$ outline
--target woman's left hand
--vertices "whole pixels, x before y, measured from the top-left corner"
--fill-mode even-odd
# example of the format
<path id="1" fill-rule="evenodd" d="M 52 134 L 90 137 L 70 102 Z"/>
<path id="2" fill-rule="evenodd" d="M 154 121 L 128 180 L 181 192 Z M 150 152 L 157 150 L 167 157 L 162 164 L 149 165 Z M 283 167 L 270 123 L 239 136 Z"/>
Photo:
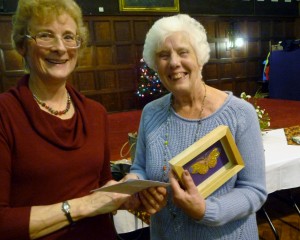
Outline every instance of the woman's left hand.
<path id="1" fill-rule="evenodd" d="M 180 208 L 189 216 L 197 220 L 198 220 L 202 219 L 205 213 L 205 200 L 200 194 L 190 174 L 187 170 L 185 170 L 182 175 L 182 182 L 184 189 L 181 187 L 178 181 L 173 173 L 171 171 L 169 176 L 172 190 L 173 192 L 173 198 L 174 204 Z"/>

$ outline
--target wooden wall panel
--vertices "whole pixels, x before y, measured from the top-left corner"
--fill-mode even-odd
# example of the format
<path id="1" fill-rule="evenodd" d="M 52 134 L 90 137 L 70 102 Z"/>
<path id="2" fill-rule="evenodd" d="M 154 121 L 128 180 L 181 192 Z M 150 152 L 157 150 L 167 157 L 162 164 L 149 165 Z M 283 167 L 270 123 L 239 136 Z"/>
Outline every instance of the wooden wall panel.
<path id="1" fill-rule="evenodd" d="M 219 64 L 219 70 L 220 76 L 222 76 L 221 80 L 222 79 L 232 79 L 233 75 L 232 68 L 232 63 L 222 63 L 224 64 Z"/>
<path id="2" fill-rule="evenodd" d="M 101 67 L 101 65 L 113 65 L 115 62 L 114 58 L 114 54 L 113 47 L 111 46 L 102 47 L 98 46 L 97 48 L 96 46 L 96 52 L 95 61 L 98 67 Z"/>
<path id="3" fill-rule="evenodd" d="M 132 46 L 133 45 L 120 45 L 116 46 L 116 60 L 117 64 L 133 64 L 135 63 L 134 54 L 134 50 Z"/>
<path id="4" fill-rule="evenodd" d="M 219 66 L 215 63 L 208 63 L 204 66 L 203 71 L 203 76 L 207 81 L 212 80 L 217 80 L 219 77 L 217 67 Z"/>
<path id="5" fill-rule="evenodd" d="M 246 48 L 247 47 L 242 47 L 244 48 L 239 48 L 230 50 L 232 55 L 230 56 L 234 59 L 241 58 L 247 58 L 252 56 L 249 56 L 248 51 Z M 257 54 L 258 50 L 258 48 L 256 51 Z"/>
<path id="6" fill-rule="evenodd" d="M 252 40 L 248 42 L 248 55 L 246 55 L 250 58 L 256 58 L 260 57 L 260 41 L 256 40 Z"/>
<path id="7" fill-rule="evenodd" d="M 260 37 L 264 39 L 270 39 L 272 36 L 272 30 L 273 26 L 272 25 L 272 21 L 269 19 L 264 20 L 260 21 L 261 28 Z"/>
<path id="8" fill-rule="evenodd" d="M 136 88 L 136 77 L 137 79 L 136 71 L 133 69 L 121 69 L 117 71 L 118 81 L 120 90 L 121 89 L 127 89 L 132 90 Z"/>
<path id="9" fill-rule="evenodd" d="M 293 35 L 296 39 L 300 39 L 300 18 L 297 18 L 294 23 L 294 29 L 293 27 L 294 33 Z M 299 4 L 299 9 L 300 7 L 300 2 Z M 299 11 L 300 13 L 300 8 Z"/>
<path id="10" fill-rule="evenodd" d="M 135 43 L 138 43 L 143 44 L 145 39 L 145 37 L 148 31 L 151 26 L 150 22 L 148 21 L 138 20 L 133 22 L 133 31 L 134 39 Z"/>
<path id="11" fill-rule="evenodd" d="M 236 79 L 241 78 L 246 78 L 246 62 L 242 61 L 238 62 L 233 63 L 233 71 Z"/>
<path id="12" fill-rule="evenodd" d="M 251 38 L 259 38 L 260 36 L 260 22 L 257 20 L 249 20 L 247 23 L 247 36 L 251 36 Z"/>
<path id="13" fill-rule="evenodd" d="M 254 61 L 249 60 L 251 61 L 247 62 L 247 75 L 250 79 L 252 77 L 256 78 L 258 74 L 262 74 L 260 66 L 261 65 L 263 64 L 258 62 L 259 61 L 253 60 Z"/>
<path id="14" fill-rule="evenodd" d="M 115 40 L 117 42 L 131 42 L 132 40 L 132 34 L 131 36 L 132 31 L 131 27 L 131 23 L 128 19 L 128 21 L 116 21 L 114 22 Z"/>
<path id="15" fill-rule="evenodd" d="M 285 38 L 285 30 L 286 30 L 285 26 L 285 22 L 282 20 L 277 20 L 273 21 L 273 37 L 278 38 Z"/>
<path id="16" fill-rule="evenodd" d="M 96 79 L 95 75 L 93 71 L 88 71 L 90 72 L 79 72 L 77 73 L 77 77 L 75 81 L 75 84 L 78 90 L 79 89 L 81 91 L 92 91 L 96 89 Z"/>
<path id="17" fill-rule="evenodd" d="M 103 44 L 107 43 L 112 44 L 114 40 L 113 41 L 112 33 L 112 29 L 111 22 L 107 20 L 105 21 L 101 21 L 95 20 L 97 21 L 94 21 L 92 25 L 93 25 L 92 31 L 95 43 Z"/>
<path id="18" fill-rule="evenodd" d="M 102 90 L 110 90 L 117 89 L 118 87 L 116 77 L 116 72 L 112 70 L 107 70 L 105 71 L 98 71 L 97 76 L 97 89 Z"/>
<path id="19" fill-rule="evenodd" d="M 87 47 L 82 50 L 81 49 L 80 55 L 78 59 L 78 63 L 77 66 L 81 68 L 93 68 L 94 64 L 95 66 L 93 50 L 94 48 L 90 46 L 87 46 Z"/>

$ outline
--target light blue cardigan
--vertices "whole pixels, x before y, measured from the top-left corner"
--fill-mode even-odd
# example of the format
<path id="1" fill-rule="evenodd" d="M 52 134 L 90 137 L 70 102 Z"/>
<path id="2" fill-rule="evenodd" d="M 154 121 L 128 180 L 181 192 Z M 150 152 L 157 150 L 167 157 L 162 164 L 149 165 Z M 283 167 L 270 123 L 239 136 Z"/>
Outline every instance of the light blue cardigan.
<path id="1" fill-rule="evenodd" d="M 253 106 L 247 102 L 234 96 L 228 91 L 228 96 L 223 106 L 210 116 L 202 119 L 198 139 L 202 137 L 220 125 L 229 126 L 245 164 L 245 168 L 233 177 L 206 199 L 206 210 L 203 220 L 196 221 L 172 204 L 172 194 L 169 188 L 169 198 L 167 206 L 162 210 L 151 217 L 151 240 L 158 240 L 166 239 L 177 240 L 215 239 L 230 240 L 241 239 L 254 240 L 259 239 L 255 212 L 260 209 L 267 197 L 265 182 L 265 173 L 264 150 L 257 115 Z M 168 110 L 170 103 L 171 93 L 146 105 L 141 116 L 135 160 L 130 173 L 135 173 L 142 179 L 148 179 L 162 181 L 169 181 L 163 178 L 163 167 L 166 151 L 163 144 L 166 132 L 166 121 L 169 114 Z M 179 116 L 171 109 L 169 132 L 169 146 L 166 158 L 170 159 L 194 143 L 198 121 L 185 119 Z"/>

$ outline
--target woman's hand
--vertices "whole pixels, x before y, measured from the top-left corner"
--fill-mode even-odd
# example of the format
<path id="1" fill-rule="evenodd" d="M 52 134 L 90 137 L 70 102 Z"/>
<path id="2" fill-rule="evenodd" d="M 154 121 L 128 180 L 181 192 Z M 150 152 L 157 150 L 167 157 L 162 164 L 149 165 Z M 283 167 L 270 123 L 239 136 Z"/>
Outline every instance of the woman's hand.
<path id="1" fill-rule="evenodd" d="M 153 214 L 161 210 L 166 204 L 167 195 L 167 191 L 166 188 L 162 187 L 151 187 L 133 195 L 130 199 L 127 200 L 123 206 L 123 207 L 127 209 L 138 210 L 146 211 L 150 214 Z M 129 179 L 139 179 L 137 175 L 136 174 L 128 173 L 124 178 L 119 181 L 123 182 Z"/>
<path id="2" fill-rule="evenodd" d="M 174 174 L 171 171 L 169 176 L 170 178 L 171 187 L 173 192 L 173 198 L 174 204 L 180 208 L 189 216 L 197 220 L 198 220 L 202 219 L 205 213 L 205 200 L 200 194 L 195 184 L 194 183 L 192 178 L 190 174 L 186 169 L 183 173 L 182 178 L 182 182 L 184 189 L 182 189 Z"/>
<path id="3" fill-rule="evenodd" d="M 138 195 L 145 211 L 146 211 L 150 214 L 154 214 L 159 211 L 164 207 L 165 207 L 167 200 L 167 191 L 165 187 L 152 187 L 138 193 Z"/>
<path id="4" fill-rule="evenodd" d="M 139 179 L 139 178 L 136 174 L 132 173 L 130 173 L 126 174 L 119 182 L 121 183 L 124 182 L 129 179 Z"/>
<path id="5" fill-rule="evenodd" d="M 82 205 L 85 206 L 84 213 L 85 216 L 93 216 L 107 213 L 114 212 L 120 208 L 124 203 L 128 201 L 131 197 L 129 194 L 116 193 L 112 192 L 103 192 L 97 191 L 87 196 L 82 198 Z"/>

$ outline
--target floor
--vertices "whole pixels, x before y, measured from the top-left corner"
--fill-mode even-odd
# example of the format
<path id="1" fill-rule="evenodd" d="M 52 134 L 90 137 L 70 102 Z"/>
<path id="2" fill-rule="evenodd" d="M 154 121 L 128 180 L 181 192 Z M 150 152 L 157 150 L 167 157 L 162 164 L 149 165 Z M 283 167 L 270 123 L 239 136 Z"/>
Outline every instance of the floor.
<path id="1" fill-rule="evenodd" d="M 290 199 L 290 192 L 291 191 L 287 190 L 282 191 L 270 194 L 266 203 L 264 207 L 266 210 L 278 234 L 278 238 L 276 238 L 267 220 L 262 211 L 257 212 L 257 217 L 259 232 L 260 240 L 271 240 L 275 239 L 286 240 L 300 240 L 300 215 Z M 300 203 L 300 188 L 296 188 L 298 189 L 293 189 L 292 194 L 294 200 L 297 204 L 299 211 Z"/>

